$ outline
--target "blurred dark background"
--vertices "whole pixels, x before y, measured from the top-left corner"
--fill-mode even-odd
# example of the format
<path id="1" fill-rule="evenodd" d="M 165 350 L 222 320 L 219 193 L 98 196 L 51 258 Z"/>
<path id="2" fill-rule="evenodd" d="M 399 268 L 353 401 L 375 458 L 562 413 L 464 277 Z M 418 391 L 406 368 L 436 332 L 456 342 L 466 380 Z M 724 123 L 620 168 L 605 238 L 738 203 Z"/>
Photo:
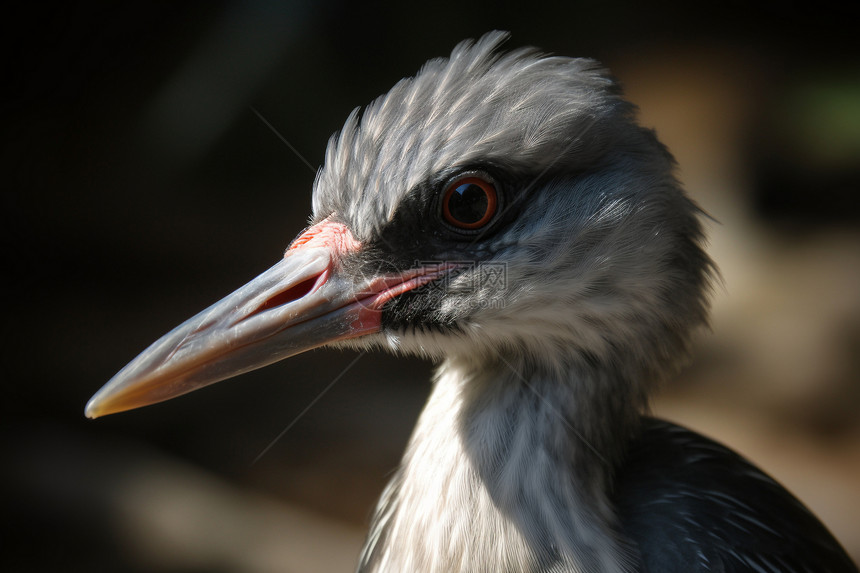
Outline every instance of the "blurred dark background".
<path id="1" fill-rule="evenodd" d="M 98 571 L 235 572 L 352 570 L 370 510 L 397 461 L 428 390 L 431 364 L 366 354 L 319 350 L 168 403 L 91 422 L 83 417 L 84 403 L 107 379 L 157 337 L 274 263 L 309 215 L 311 187 L 328 139 L 353 107 L 366 104 L 431 57 L 446 56 L 458 41 L 498 28 L 513 31 L 508 46 L 536 45 L 555 53 L 599 58 L 617 74 L 647 125 L 653 126 L 679 159 L 679 174 L 694 198 L 717 220 L 708 223 L 712 254 L 723 270 L 726 286 L 715 294 L 713 332 L 702 332 L 694 361 L 655 401 L 654 410 L 735 446 L 792 489 L 825 520 L 857 560 L 860 555 L 860 93 L 860 55 L 851 3 L 720 3 L 605 1 L 549 5 L 533 2 L 255 2 L 158 3 L 70 3 L 4 7 L 2 148 L 6 320 L 3 327 L 2 512 L 6 529 L 0 566 L 5 571 Z M 306 408 L 339 375 L 344 374 L 310 409 Z"/>

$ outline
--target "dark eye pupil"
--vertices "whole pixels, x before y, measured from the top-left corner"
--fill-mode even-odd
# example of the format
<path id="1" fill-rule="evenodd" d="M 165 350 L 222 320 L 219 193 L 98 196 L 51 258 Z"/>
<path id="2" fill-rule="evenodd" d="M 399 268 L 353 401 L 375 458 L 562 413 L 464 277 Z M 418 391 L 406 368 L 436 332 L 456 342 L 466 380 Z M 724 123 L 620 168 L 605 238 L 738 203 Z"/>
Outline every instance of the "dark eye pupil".
<path id="1" fill-rule="evenodd" d="M 472 224 L 478 222 L 486 215 L 489 205 L 488 197 L 486 191 L 476 184 L 472 183 L 465 183 L 455 188 L 449 197 L 448 209 L 452 217 L 458 221 L 465 224 Z"/>

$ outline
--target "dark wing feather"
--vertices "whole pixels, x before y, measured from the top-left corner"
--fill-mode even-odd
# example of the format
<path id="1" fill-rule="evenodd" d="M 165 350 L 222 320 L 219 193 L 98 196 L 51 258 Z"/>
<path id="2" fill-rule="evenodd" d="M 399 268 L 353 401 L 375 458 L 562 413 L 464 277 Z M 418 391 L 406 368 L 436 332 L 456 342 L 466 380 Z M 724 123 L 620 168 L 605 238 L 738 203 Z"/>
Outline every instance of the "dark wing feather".
<path id="1" fill-rule="evenodd" d="M 642 560 L 641 573 L 749 572 L 764 573 L 776 572 L 857 573 L 857 568 L 825 526 L 782 486 L 737 454 L 717 443 L 684 428 L 662 421 L 648 418 L 644 422 L 644 431 L 632 444 L 626 461 L 617 477 L 615 498 L 623 531 L 638 547 Z"/>

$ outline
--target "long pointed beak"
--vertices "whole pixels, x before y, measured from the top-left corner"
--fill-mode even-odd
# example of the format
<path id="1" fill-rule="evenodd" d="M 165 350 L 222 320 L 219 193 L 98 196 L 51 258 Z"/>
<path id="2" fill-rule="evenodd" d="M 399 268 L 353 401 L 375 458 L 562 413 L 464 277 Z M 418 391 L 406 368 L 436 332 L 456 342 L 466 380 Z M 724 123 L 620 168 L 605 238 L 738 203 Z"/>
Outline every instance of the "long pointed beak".
<path id="1" fill-rule="evenodd" d="M 343 225 L 326 221 L 313 227 L 295 241 L 282 260 L 241 288 L 185 322 L 158 340 L 120 371 L 88 401 L 85 412 L 87 417 L 93 418 L 163 401 L 325 344 L 376 332 L 381 328 L 381 308 L 388 300 L 442 276 L 449 268 L 445 266 L 422 267 L 393 276 L 346 277 L 339 273 L 337 262 L 340 256 L 360 248 Z"/>

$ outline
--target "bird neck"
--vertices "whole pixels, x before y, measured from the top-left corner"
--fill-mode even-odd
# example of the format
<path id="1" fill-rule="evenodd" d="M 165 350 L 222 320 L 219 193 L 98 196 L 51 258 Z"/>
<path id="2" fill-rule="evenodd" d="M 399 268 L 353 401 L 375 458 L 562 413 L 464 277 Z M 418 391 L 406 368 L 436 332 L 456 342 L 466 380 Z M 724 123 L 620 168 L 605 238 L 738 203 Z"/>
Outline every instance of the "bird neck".
<path id="1" fill-rule="evenodd" d="M 432 395 L 416 426 L 400 470 L 381 501 L 365 557 L 369 570 L 474 571 L 547 570 L 566 565 L 572 570 L 617 572 L 626 571 L 627 553 L 616 532 L 614 513 L 608 497 L 614 470 L 637 412 L 617 412 L 614 404 L 597 403 L 611 381 L 585 371 L 569 370 L 560 380 L 558 372 L 500 357 L 496 362 L 479 364 L 450 357 L 438 370 Z"/>

